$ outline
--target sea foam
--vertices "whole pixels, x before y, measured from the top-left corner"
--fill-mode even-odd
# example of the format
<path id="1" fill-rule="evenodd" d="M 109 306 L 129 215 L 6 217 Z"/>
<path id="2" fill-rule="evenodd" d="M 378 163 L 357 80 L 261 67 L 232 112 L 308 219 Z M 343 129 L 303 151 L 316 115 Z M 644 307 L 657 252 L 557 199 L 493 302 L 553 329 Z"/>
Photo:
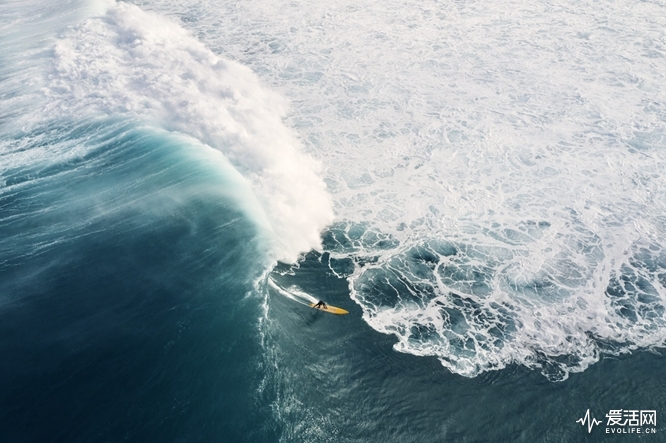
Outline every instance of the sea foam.
<path id="1" fill-rule="evenodd" d="M 216 45 L 260 74 L 295 103 L 286 120 L 303 135 L 308 151 L 325 164 L 326 178 L 339 222 L 326 233 L 328 249 L 337 260 L 353 259 L 357 268 L 348 276 L 353 299 L 363 308 L 366 321 L 376 330 L 395 335 L 399 352 L 435 356 L 454 372 L 470 376 L 516 363 L 536 368 L 558 381 L 598 360 L 605 353 L 613 354 L 664 345 L 666 293 L 664 250 L 666 96 L 664 90 L 663 5 L 647 2 L 535 2 L 474 0 L 447 4 L 433 0 L 392 2 L 340 1 L 322 6 L 264 0 L 243 2 L 230 7 L 187 1 L 154 7 L 179 16 L 211 45 Z M 214 10 L 223 12 L 225 26 L 219 26 Z"/>

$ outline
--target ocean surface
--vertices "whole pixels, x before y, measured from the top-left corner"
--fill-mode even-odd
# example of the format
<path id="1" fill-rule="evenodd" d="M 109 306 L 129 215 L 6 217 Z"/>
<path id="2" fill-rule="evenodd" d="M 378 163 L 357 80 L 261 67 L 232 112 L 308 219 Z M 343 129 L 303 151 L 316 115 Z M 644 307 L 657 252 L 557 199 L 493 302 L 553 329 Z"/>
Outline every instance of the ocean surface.
<path id="1" fill-rule="evenodd" d="M 353 1 L 69 0 L 4 0 L 0 5 L 0 442 L 397 442 L 545 442 L 666 441 L 666 60 L 666 1 L 424 0 Z M 351 312 L 341 317 L 312 310 L 307 305 L 320 299 Z"/>

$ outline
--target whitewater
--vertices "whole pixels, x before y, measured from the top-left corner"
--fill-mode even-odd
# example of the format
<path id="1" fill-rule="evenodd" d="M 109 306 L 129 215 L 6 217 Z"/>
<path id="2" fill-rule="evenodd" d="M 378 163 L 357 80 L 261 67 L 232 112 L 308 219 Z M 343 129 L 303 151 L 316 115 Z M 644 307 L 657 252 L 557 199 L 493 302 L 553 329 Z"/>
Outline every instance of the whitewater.
<path id="1" fill-rule="evenodd" d="M 604 353 L 613 355 L 665 345 L 664 166 L 666 108 L 664 102 L 664 5 L 658 2 L 570 3 L 398 2 L 385 4 L 342 2 L 320 5 L 249 2 L 217 5 L 195 2 L 156 6 L 144 1 L 137 4 L 175 17 L 212 50 L 252 68 L 268 85 L 292 101 L 283 121 L 296 132 L 307 153 L 324 166 L 322 176 L 331 197 L 336 220 L 324 234 L 324 250 L 337 259 L 351 258 L 356 266 L 347 276 L 352 297 L 363 309 L 363 318 L 376 330 L 397 337 L 396 351 L 436 357 L 452 372 L 468 376 L 518 363 L 537 369 L 553 380 L 566 379 L 570 373 L 584 370 Z"/>

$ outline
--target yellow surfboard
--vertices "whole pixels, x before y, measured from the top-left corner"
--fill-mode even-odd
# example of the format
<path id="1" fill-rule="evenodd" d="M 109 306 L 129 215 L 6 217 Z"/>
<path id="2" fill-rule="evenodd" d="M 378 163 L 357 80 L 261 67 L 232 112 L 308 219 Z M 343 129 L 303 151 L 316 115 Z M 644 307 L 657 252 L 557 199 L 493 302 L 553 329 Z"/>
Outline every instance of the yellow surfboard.
<path id="1" fill-rule="evenodd" d="M 348 314 L 349 312 L 341 308 L 336 307 L 328 305 L 327 306 L 326 308 L 320 307 L 315 308 L 316 309 L 334 314 L 342 315 L 344 314 Z M 315 303 L 311 303 L 309 306 L 314 308 Z"/>

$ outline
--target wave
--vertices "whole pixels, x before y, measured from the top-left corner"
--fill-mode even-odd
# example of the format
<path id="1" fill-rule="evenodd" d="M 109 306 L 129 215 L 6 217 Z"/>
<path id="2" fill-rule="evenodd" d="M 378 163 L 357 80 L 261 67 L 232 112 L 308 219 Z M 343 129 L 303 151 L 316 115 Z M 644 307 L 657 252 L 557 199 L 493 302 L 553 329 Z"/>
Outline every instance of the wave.
<path id="1" fill-rule="evenodd" d="M 176 23 L 127 3 L 104 2 L 105 11 L 65 30 L 56 40 L 51 53 L 40 55 L 51 64 L 39 87 L 40 110 L 22 118 L 21 126 L 44 126 L 45 122 L 111 118 L 126 119 L 172 132 L 185 134 L 221 152 L 244 178 L 260 205 L 260 210 L 249 214 L 266 233 L 272 258 L 289 262 L 296 260 L 300 252 L 319 247 L 321 230 L 332 221 L 333 213 L 325 184 L 320 177 L 321 165 L 304 152 L 298 138 L 282 121 L 288 105 L 285 99 L 263 87 L 251 70 L 237 63 L 217 56 Z M 54 147 L 44 147 L 51 157 L 77 155 Z M 16 162 L 29 162 L 37 153 L 33 153 Z M 15 146 L 3 150 L 16 153 L 22 150 Z"/>
<path id="2" fill-rule="evenodd" d="M 397 351 L 437 357 L 452 372 L 471 377 L 516 363 L 534 368 L 559 381 L 599 360 L 601 356 L 666 346 L 666 276 L 664 201 L 664 105 L 658 39 L 662 35 L 655 4 L 626 9 L 624 4 L 598 11 L 597 5 L 581 5 L 590 21 L 583 33 L 567 10 L 552 11 L 539 2 L 522 11 L 530 25 L 505 17 L 503 3 L 478 10 L 462 5 L 454 21 L 439 13 L 405 17 L 406 5 L 365 9 L 343 3 L 329 13 L 300 18 L 311 10 L 285 9 L 282 4 L 243 4 L 227 40 L 216 20 L 205 21 L 213 5 L 166 4 L 166 8 L 197 16 L 191 25 L 209 44 L 204 46 L 179 24 L 125 3 L 108 3 L 108 10 L 62 33 L 49 57 L 50 71 L 39 86 L 43 102 L 40 118 L 127 117 L 193 138 L 223 153 L 259 201 L 253 219 L 271 235 L 272 256 L 294 262 L 300 252 L 319 247 L 321 230 L 332 273 L 349 279 L 352 298 L 363 308 L 364 318 L 375 330 L 396 336 Z M 297 107 L 288 111 L 285 99 L 267 90 L 247 67 L 220 57 L 207 49 L 213 45 L 239 55 L 250 46 L 245 62 L 288 91 Z M 77 149 L 34 143 L 43 153 L 77 156 Z M 18 160 L 27 154 L 19 140 L 6 150 Z M 484 35 L 460 45 L 460 36 L 474 35 L 482 28 Z M 298 127 L 310 157 L 289 127 Z M 285 22 L 314 24 L 310 27 L 286 29 Z M 385 33 L 385 23 L 398 23 L 392 35 Z M 295 61 L 290 42 L 301 57 Z M 297 294 L 296 286 L 282 292 Z"/>

